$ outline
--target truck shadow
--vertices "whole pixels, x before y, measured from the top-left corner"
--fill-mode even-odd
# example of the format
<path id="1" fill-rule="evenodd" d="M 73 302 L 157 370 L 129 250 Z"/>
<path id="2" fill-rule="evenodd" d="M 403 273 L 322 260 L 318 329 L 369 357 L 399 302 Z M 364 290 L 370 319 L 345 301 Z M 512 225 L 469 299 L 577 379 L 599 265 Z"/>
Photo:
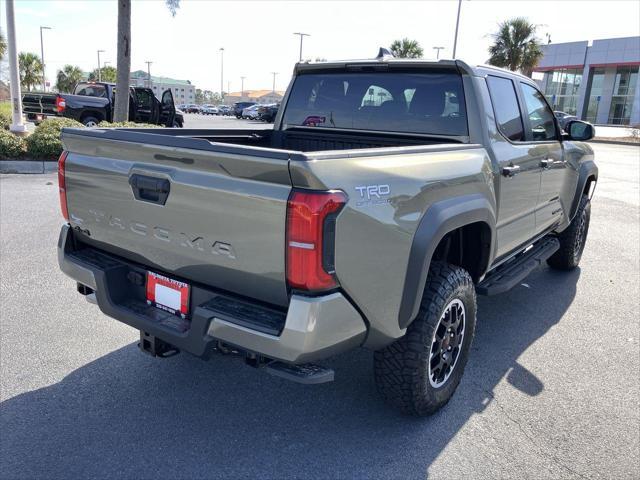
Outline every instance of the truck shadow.
<path id="1" fill-rule="evenodd" d="M 318 386 L 305 386 L 291 383 L 244 366 L 239 358 L 218 355 L 207 363 L 184 354 L 162 362 L 140 354 L 134 343 L 102 357 L 74 371 L 58 383 L 8 399 L 0 405 L 1 478 L 77 478 L 96 477 L 139 478 L 159 477 L 170 478 L 217 477 L 242 478 L 339 478 L 343 477 L 426 478 L 431 464 L 470 418 L 481 413 L 493 400 L 493 389 L 504 377 L 511 386 L 533 397 L 544 389 L 544 378 L 537 378 L 518 363 L 518 357 L 562 319 L 574 298 L 580 272 L 558 273 L 545 268 L 538 269 L 526 280 L 527 284 L 497 297 L 479 298 L 479 320 L 475 342 L 463 381 L 451 402 L 433 417 L 418 419 L 399 415 L 380 401 L 373 384 L 371 353 L 361 350 L 337 357 L 328 362 L 336 371 L 336 382 Z"/>

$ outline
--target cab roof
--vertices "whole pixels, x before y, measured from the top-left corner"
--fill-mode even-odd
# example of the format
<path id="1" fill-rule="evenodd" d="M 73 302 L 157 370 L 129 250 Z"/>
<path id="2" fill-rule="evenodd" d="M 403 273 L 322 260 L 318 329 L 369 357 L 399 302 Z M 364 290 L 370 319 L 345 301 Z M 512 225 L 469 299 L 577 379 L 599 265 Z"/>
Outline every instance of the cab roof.
<path id="1" fill-rule="evenodd" d="M 296 64 L 294 70 L 294 74 L 316 70 L 344 69 L 357 71 L 363 68 L 377 70 L 382 70 L 398 68 L 433 68 L 454 69 L 469 75 L 483 77 L 492 72 L 498 72 L 502 75 L 530 81 L 532 81 L 530 78 L 515 72 L 489 65 L 484 64 L 473 66 L 461 60 L 447 59 L 418 59 L 396 58 L 389 54 L 379 54 L 376 58 L 370 59 L 355 59 L 315 62 L 301 62 Z"/>

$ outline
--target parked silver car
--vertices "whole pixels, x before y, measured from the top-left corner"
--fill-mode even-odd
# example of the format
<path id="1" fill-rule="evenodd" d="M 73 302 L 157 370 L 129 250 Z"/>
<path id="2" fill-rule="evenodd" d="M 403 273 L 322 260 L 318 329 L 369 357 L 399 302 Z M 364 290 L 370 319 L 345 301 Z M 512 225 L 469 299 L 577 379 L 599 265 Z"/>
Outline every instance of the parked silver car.
<path id="1" fill-rule="evenodd" d="M 260 106 L 261 105 L 255 105 L 251 106 L 244 109 L 243 110 L 242 114 L 242 118 L 247 119 L 255 120 L 258 119 L 258 110 Z"/>
<path id="2" fill-rule="evenodd" d="M 200 113 L 204 115 L 217 115 L 218 113 L 218 109 L 216 106 L 212 105 L 204 105 L 201 109 Z"/>

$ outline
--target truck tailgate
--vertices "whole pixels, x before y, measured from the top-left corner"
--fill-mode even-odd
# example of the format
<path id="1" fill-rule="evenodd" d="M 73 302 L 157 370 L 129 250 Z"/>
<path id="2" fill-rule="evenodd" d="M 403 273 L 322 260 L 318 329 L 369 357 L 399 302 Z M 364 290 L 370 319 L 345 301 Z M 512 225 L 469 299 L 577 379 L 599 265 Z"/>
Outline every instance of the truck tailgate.
<path id="1" fill-rule="evenodd" d="M 287 152 L 268 152 L 255 148 L 256 154 L 232 153 L 234 149 L 222 148 L 218 152 L 106 139 L 65 132 L 63 139 L 68 154 L 65 164 L 67 200 L 71 225 L 85 232 L 82 237 L 87 243 L 182 280 L 199 283 L 279 305 L 288 304 L 285 274 L 285 229 L 287 200 L 291 189 Z"/>
<path id="2" fill-rule="evenodd" d="M 22 96 L 23 110 L 26 113 L 33 113 L 51 115 L 56 115 L 57 113 L 56 100 L 57 94 L 31 93 L 27 93 Z"/>

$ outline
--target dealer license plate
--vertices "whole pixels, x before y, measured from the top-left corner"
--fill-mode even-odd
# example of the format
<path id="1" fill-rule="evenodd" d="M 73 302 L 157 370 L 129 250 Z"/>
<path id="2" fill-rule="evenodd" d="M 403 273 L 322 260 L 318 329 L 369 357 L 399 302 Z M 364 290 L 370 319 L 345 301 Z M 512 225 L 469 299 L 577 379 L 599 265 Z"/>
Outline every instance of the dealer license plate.
<path id="1" fill-rule="evenodd" d="M 189 300 L 190 286 L 186 283 L 152 272 L 147 272 L 147 278 L 146 295 L 147 303 L 161 309 L 184 318 L 189 314 Z"/>

